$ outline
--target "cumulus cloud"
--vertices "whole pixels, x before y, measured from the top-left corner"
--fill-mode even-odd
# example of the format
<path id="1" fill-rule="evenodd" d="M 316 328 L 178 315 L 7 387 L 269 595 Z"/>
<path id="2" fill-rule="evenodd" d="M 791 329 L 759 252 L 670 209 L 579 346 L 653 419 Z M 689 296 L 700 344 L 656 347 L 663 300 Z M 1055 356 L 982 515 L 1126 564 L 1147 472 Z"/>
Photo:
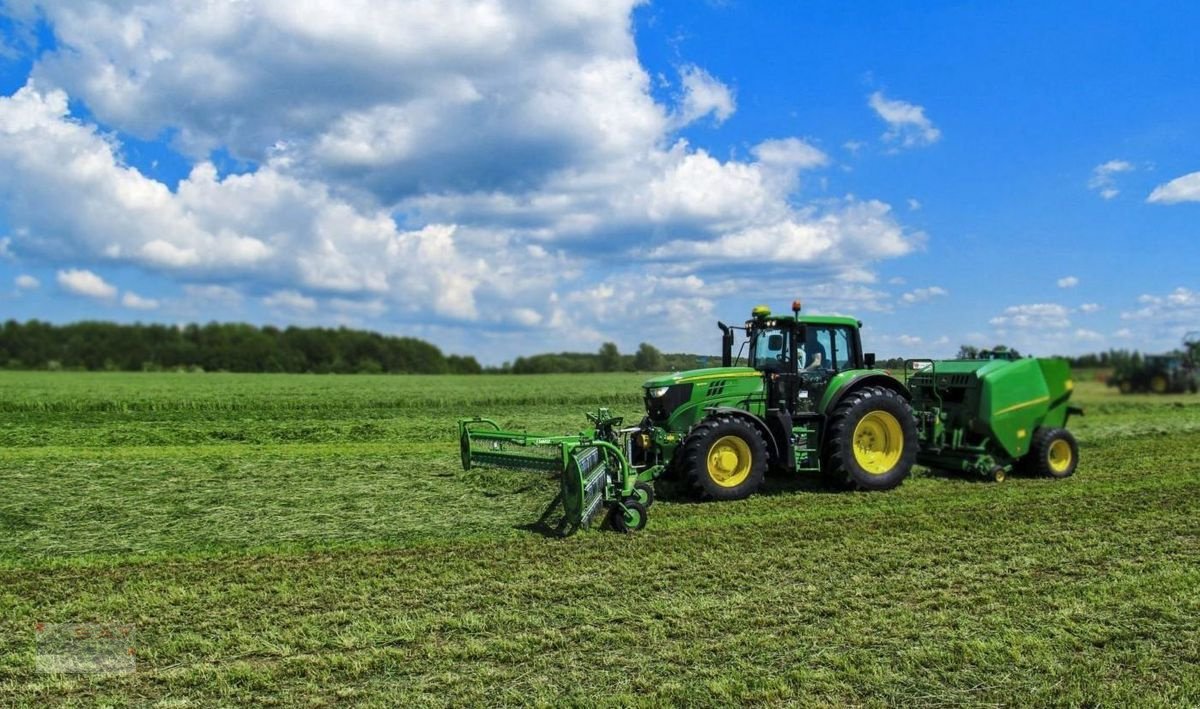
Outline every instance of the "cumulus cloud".
<path id="1" fill-rule="evenodd" d="M 30 290 L 38 288 L 40 285 L 40 281 L 36 278 L 27 274 L 21 274 L 16 277 L 14 281 L 17 288 L 23 290 Z"/>
<path id="2" fill-rule="evenodd" d="M 1119 193 L 1114 176 L 1120 173 L 1132 171 L 1136 168 L 1128 161 L 1114 159 L 1101 164 L 1093 168 L 1092 175 L 1088 183 L 1089 189 L 1097 191 L 1103 199 L 1108 200 L 1115 198 Z"/>
<path id="3" fill-rule="evenodd" d="M 1080 312 L 1087 314 L 1095 313 L 1101 310 L 1103 307 L 1096 303 L 1085 303 L 1079 306 Z"/>
<path id="4" fill-rule="evenodd" d="M 1124 320 L 1137 320 L 1168 321 L 1179 324 L 1200 321 L 1200 293 L 1181 286 L 1165 295 L 1143 294 L 1137 300 L 1139 308 L 1122 312 L 1120 317 Z"/>
<path id="5" fill-rule="evenodd" d="M 276 310 L 308 313 L 317 310 L 317 301 L 294 290 L 279 290 L 262 299 L 263 304 L 272 309 Z"/>
<path id="6" fill-rule="evenodd" d="M 60 287 L 73 294 L 96 299 L 113 299 L 117 293 L 117 288 L 103 280 L 101 277 L 89 270 L 83 269 L 67 269 L 57 271 L 56 280 Z"/>
<path id="7" fill-rule="evenodd" d="M 681 70 L 682 94 L 677 113 L 673 119 L 673 125 L 680 126 L 692 123 L 711 114 L 715 123 L 720 124 L 729 118 L 736 110 L 736 102 L 731 89 L 704 70 L 694 65 L 688 65 Z"/>
<path id="8" fill-rule="evenodd" d="M 889 99 L 877 90 L 868 98 L 868 104 L 889 127 L 882 137 L 885 142 L 892 144 L 898 148 L 913 148 L 931 145 L 940 139 L 941 132 L 925 114 L 924 107 L 906 101 Z"/>
<path id="9" fill-rule="evenodd" d="M 1062 329 L 1070 327 L 1069 311 L 1064 305 L 1041 303 L 1011 306 L 1005 309 L 1002 315 L 994 317 L 989 321 L 992 326 L 999 328 L 1020 328 Z"/>
<path id="10" fill-rule="evenodd" d="M 948 295 L 948 291 L 938 285 L 925 288 L 917 288 L 912 291 L 904 293 L 901 297 L 902 301 L 907 304 L 912 304 L 927 301 L 936 297 L 940 297 Z"/>
<path id="11" fill-rule="evenodd" d="M 143 297 L 131 291 L 126 291 L 122 296 L 121 301 L 122 305 L 130 309 L 143 310 L 153 310 L 159 308 L 159 301 L 156 299 Z"/>
<path id="12" fill-rule="evenodd" d="M 1185 202 L 1200 202 L 1200 171 L 1184 175 L 1156 187 L 1147 198 L 1147 202 L 1161 204 L 1175 204 Z"/>
<path id="13" fill-rule="evenodd" d="M 607 313 L 618 313 L 624 292 L 611 284 L 703 275 L 708 289 L 729 292 L 740 263 L 769 258 L 780 282 L 828 295 L 825 303 L 886 307 L 886 295 L 868 288 L 875 262 L 909 253 L 924 237 L 902 226 L 888 204 L 868 198 L 804 201 L 802 175 L 830 164 L 826 153 L 800 137 L 777 136 L 754 145 L 746 158 L 720 158 L 675 136 L 681 124 L 708 119 L 720 124 L 736 111 L 735 91 L 699 66 L 683 66 L 677 102 L 655 102 L 631 33 L 631 0 L 594 3 L 370 2 L 107 3 L 50 0 L 14 4 L 17 18 L 46 20 L 57 46 L 39 55 L 28 85 L 0 103 L 0 207 L 21 250 L 54 262 L 69 258 L 138 267 L 183 284 L 184 300 L 163 300 L 164 307 L 196 309 L 243 303 L 242 295 L 271 294 L 245 301 L 320 317 L 381 317 L 414 323 L 466 321 L 533 328 L 548 341 L 571 329 L 572 294 L 593 291 Z M 174 189 L 148 177 L 122 158 L 124 134 L 150 140 L 167 134 L 193 167 Z M 939 135 L 920 107 L 877 96 L 872 103 L 889 124 L 889 141 L 902 148 L 930 143 Z M 248 165 L 244 174 L 222 174 L 210 154 L 218 148 Z M 70 114 L 79 103 L 98 124 Z M 681 296 L 662 305 L 687 311 Z"/>
<path id="14" fill-rule="evenodd" d="M 1056 283 L 1059 288 L 1067 289 L 1075 287 L 1079 284 L 1079 279 L 1075 276 L 1065 276 L 1057 280 Z"/>

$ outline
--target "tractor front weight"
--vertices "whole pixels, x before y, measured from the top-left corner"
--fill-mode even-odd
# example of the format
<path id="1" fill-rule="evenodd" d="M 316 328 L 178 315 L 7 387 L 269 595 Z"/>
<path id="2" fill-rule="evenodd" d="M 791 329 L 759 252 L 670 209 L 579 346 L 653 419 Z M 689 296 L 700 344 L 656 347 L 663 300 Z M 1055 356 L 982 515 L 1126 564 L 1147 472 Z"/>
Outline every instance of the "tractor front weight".
<path id="1" fill-rule="evenodd" d="M 560 479 L 560 500 L 563 512 L 561 530 L 568 533 L 589 525 L 602 508 L 609 506 L 612 526 L 620 531 L 638 531 L 646 525 L 648 508 L 653 499 L 651 488 L 645 483 L 639 483 L 639 474 L 631 466 L 626 452 L 629 447 L 628 435 L 636 429 L 619 430 L 621 419 L 602 409 L 587 416 L 595 427 L 593 431 L 570 435 L 552 435 L 502 430 L 494 420 L 478 417 L 458 420 L 461 460 L 464 471 L 480 465 L 556 473 Z"/>

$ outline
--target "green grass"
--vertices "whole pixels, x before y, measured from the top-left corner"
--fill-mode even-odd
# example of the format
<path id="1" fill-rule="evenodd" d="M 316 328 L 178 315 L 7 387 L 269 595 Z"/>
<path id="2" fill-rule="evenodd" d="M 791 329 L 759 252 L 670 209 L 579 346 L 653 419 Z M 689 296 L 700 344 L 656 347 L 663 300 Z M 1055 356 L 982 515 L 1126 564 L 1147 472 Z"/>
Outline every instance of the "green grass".
<path id="1" fill-rule="evenodd" d="M 2 373 L 0 388 L 0 705 L 91 704 L 484 705 L 511 703 L 600 705 L 857 704 L 1126 704 L 1176 706 L 1200 701 L 1200 396 L 1118 396 L 1094 382 L 1081 383 L 1077 399 L 1089 412 L 1071 425 L 1081 440 L 1081 470 L 1066 482 L 1015 477 L 1000 485 L 920 472 L 895 491 L 881 494 L 835 493 L 802 481 L 772 479 L 766 494 L 731 504 L 661 501 L 638 536 L 591 530 L 561 541 L 528 530 L 555 492 L 555 483 L 537 474 L 459 468 L 452 422 L 459 415 L 483 413 L 551 432 L 580 430 L 587 407 L 606 403 L 632 418 L 639 408 L 638 375 L 514 377 L 379 377 Z M 35 622 L 135 623 L 138 666 L 131 676 L 46 675 L 35 672 Z"/>

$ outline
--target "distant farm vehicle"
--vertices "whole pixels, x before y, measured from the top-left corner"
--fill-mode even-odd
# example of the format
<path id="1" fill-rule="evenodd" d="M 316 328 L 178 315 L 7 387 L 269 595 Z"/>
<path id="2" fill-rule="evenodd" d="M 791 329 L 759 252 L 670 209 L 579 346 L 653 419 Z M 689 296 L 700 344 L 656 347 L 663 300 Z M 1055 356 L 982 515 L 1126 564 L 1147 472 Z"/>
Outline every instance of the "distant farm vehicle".
<path id="1" fill-rule="evenodd" d="M 1188 392 L 1196 393 L 1200 385 L 1200 332 L 1187 333 L 1183 340 L 1183 351 L 1160 355 L 1149 355 L 1118 368 L 1107 380 L 1108 386 L 1117 387 L 1122 394 L 1143 393 L 1167 394 Z"/>
<path id="2" fill-rule="evenodd" d="M 588 416 L 595 430 L 571 436 L 502 431 L 494 421 L 477 417 L 458 421 L 463 468 L 484 464 L 560 473 L 565 530 L 585 525 L 605 506 L 612 526 L 620 531 L 642 529 L 654 497 L 653 482 L 666 475 L 680 480 L 700 499 L 739 500 L 758 491 L 769 468 L 782 474 L 821 474 L 833 482 L 865 490 L 886 490 L 901 484 L 915 464 L 979 475 L 1001 482 L 1015 467 L 1057 478 L 1070 477 L 1078 463 L 1078 446 L 1065 426 L 1071 414 L 1081 412 L 1068 404 L 1074 386 L 1067 362 L 1060 359 L 1017 359 L 1005 352 L 985 352 L 973 360 L 908 360 L 903 380 L 875 367 L 875 355 L 862 352 L 859 320 L 837 316 L 802 316 L 798 300 L 789 314 L 773 314 L 762 305 L 742 327 L 717 323 L 722 331 L 722 366 L 658 376 L 643 383 L 646 415 L 636 426 L 625 427 L 604 408 Z M 738 366 L 732 350 L 736 329 L 744 332 L 748 366 Z"/>

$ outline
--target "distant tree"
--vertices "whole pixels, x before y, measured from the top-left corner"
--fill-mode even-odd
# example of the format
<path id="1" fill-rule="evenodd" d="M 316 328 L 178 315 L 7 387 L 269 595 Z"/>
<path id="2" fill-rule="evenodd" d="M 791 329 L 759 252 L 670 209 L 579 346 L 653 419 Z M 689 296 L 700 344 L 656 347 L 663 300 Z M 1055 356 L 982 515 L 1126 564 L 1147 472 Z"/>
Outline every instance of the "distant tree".
<path id="1" fill-rule="evenodd" d="M 659 371 L 663 369 L 663 358 L 662 354 L 659 350 L 648 343 L 642 342 L 634 356 L 633 364 L 636 371 Z"/>
<path id="2" fill-rule="evenodd" d="M 960 346 L 959 350 L 955 357 L 957 359 L 974 359 L 978 357 L 979 352 L 979 348 L 971 345 L 964 344 Z"/>
<path id="3" fill-rule="evenodd" d="M 616 344 L 611 342 L 606 342 L 600 347 L 599 354 L 599 371 L 610 372 L 621 370 L 621 357 Z"/>

